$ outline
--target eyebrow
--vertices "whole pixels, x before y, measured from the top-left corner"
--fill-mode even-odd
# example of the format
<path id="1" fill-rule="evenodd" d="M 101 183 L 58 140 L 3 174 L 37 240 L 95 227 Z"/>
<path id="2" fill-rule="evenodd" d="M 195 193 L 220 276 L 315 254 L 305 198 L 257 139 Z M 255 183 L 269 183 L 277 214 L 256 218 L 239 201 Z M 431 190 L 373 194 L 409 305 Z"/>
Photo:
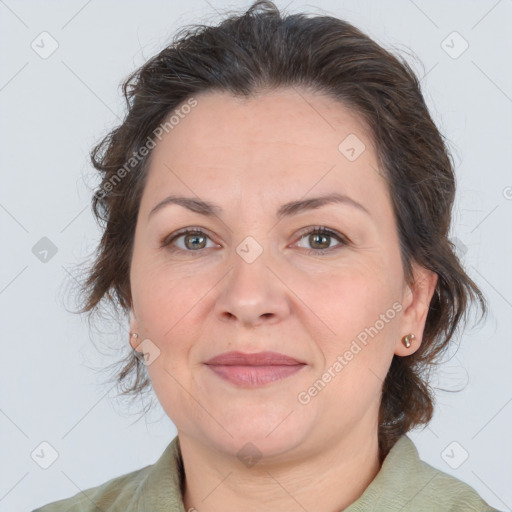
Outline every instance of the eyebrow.
<path id="1" fill-rule="evenodd" d="M 292 201 L 284 204 L 278 209 L 276 215 L 278 219 L 299 214 L 306 211 L 319 208 L 329 204 L 346 204 L 370 215 L 369 211 L 361 204 L 348 196 L 340 193 L 332 193 L 330 194 L 312 198 Z M 157 204 L 149 213 L 148 220 L 157 212 L 166 206 L 172 204 L 179 205 L 201 215 L 208 216 L 218 216 L 223 213 L 223 209 L 213 203 L 195 198 L 174 195 L 170 195 Z"/>

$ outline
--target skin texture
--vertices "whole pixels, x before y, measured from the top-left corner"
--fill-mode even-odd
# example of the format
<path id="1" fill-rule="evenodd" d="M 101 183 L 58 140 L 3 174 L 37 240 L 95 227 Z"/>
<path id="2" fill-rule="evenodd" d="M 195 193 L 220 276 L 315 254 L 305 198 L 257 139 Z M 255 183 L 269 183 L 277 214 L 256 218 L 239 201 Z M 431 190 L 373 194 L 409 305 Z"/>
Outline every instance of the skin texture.
<path id="1" fill-rule="evenodd" d="M 144 343 L 129 341 L 139 351 L 149 342 L 156 356 L 147 367 L 156 395 L 178 431 L 186 473 L 185 506 L 201 512 L 247 510 L 298 510 L 337 511 L 355 501 L 379 471 L 377 426 L 381 387 L 394 354 L 402 357 L 412 354 L 419 346 L 437 275 L 415 264 L 416 285 L 410 288 L 404 281 L 397 230 L 387 185 L 379 170 L 371 139 L 356 115 L 330 97 L 294 88 L 263 92 L 250 100 L 219 92 L 197 95 L 197 105 L 154 147 L 138 218 L 130 275 L 133 303 L 130 328 Z M 253 353 L 271 349 L 307 363 L 291 377 L 257 388 L 243 389 L 221 379 L 203 363 L 211 357 L 232 350 Z M 334 192 L 347 195 L 367 208 L 368 214 L 348 204 L 331 204 L 278 220 L 276 210 L 286 202 L 324 195 Z M 207 217 L 172 203 L 148 218 L 151 208 L 172 193 L 218 204 L 224 211 L 217 216 Z M 374 325 L 384 315 L 389 320 L 337 373 L 332 366 L 364 329 Z M 337 147 L 349 135 L 354 133 L 367 148 L 352 162 Z M 250 235 L 264 251 L 250 264 L 242 258 L 236 248 Z M 305 405 L 297 397 L 331 368 L 331 380 Z M 182 236 L 165 248 L 159 242 L 182 228 L 201 228 L 207 239 Z M 309 233 L 317 226 L 327 227 L 349 240 L 345 243 L 333 237 L 317 238 Z M 241 462 L 238 451 L 260 457 L 255 465 Z M 409 350 L 400 341 L 408 332 L 416 335 Z M 390 319 L 389 311 L 394 303 L 401 309 Z M 323 255 L 319 254 L 322 247 L 331 248 Z"/>

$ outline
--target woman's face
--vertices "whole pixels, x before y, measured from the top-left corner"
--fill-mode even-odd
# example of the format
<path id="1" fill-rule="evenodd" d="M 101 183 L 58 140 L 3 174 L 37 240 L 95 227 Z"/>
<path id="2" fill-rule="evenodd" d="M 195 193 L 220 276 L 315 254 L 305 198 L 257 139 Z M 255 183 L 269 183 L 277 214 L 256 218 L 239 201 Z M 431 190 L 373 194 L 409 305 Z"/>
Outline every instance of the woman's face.
<path id="1" fill-rule="evenodd" d="M 419 284 L 415 292 L 405 284 L 397 232 L 387 185 L 378 169 L 377 158 L 369 137 L 355 115 L 334 99 L 291 88 L 279 90 L 246 100 L 223 93 L 207 93 L 195 97 L 197 104 L 155 145 L 138 216 L 130 275 L 132 295 L 131 328 L 145 342 L 136 348 L 148 352 L 148 370 L 156 395 L 180 434 L 232 455 L 247 449 L 269 456 L 311 454 L 338 441 L 357 448 L 357 440 L 376 439 L 381 388 L 394 354 L 408 356 L 419 346 L 436 275 L 414 266 Z M 236 366 L 204 364 L 213 357 L 234 351 L 250 354 L 271 351 L 301 362 L 289 367 L 271 359 L 263 366 Z M 196 201 L 195 207 L 170 202 L 151 213 L 154 207 L 172 195 Z M 399 340 L 411 331 L 417 336 L 409 350 Z M 321 202 L 314 199 L 335 194 L 342 200 Z M 185 228 L 193 233 L 174 235 Z M 326 228 L 327 233 L 315 233 L 316 228 Z"/>

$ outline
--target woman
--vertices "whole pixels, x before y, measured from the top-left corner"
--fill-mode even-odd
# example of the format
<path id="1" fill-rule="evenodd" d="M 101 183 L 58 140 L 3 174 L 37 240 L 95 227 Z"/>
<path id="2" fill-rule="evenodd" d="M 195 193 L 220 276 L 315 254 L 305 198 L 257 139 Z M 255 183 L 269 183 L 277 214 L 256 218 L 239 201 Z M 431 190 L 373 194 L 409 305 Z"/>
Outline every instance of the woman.
<path id="1" fill-rule="evenodd" d="M 86 284 L 84 312 L 94 310 L 105 297 L 129 313 L 132 354 L 119 375 L 120 383 L 132 378 L 130 392 L 137 394 L 150 384 L 179 432 L 156 463 L 37 510 L 168 511 L 296 510 L 319 511 L 495 511 L 469 485 L 422 462 L 407 432 L 430 421 L 434 406 L 427 380 L 428 371 L 447 347 L 472 300 L 486 310 L 484 296 L 462 268 L 447 237 L 455 191 L 453 167 L 447 149 L 427 110 L 414 71 L 351 25 L 332 17 L 281 16 L 274 4 L 260 0 L 241 16 L 231 16 L 218 26 L 189 29 L 127 80 L 123 89 L 130 109 L 124 122 L 93 150 L 92 160 L 103 180 L 93 199 L 94 213 L 106 223 L 98 255 Z"/>

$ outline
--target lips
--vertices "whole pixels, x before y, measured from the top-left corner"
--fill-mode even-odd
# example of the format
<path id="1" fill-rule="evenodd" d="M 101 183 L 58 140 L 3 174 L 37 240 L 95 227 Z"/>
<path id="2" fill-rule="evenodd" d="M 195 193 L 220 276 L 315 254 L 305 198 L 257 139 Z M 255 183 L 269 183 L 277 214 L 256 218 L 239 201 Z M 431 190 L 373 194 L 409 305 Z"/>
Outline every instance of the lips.
<path id="1" fill-rule="evenodd" d="M 205 364 L 210 365 L 239 366 L 289 366 L 303 364 L 305 364 L 293 358 L 280 353 L 267 351 L 267 352 L 252 353 L 234 352 L 227 352 L 214 357 L 208 360 Z"/>
<path id="2" fill-rule="evenodd" d="M 286 355 L 274 352 L 263 352 L 250 354 L 239 352 L 228 352 L 214 357 L 208 360 L 205 364 L 219 377 L 227 381 L 240 387 L 257 387 L 281 380 L 296 373 L 306 365 L 304 363 Z"/>

